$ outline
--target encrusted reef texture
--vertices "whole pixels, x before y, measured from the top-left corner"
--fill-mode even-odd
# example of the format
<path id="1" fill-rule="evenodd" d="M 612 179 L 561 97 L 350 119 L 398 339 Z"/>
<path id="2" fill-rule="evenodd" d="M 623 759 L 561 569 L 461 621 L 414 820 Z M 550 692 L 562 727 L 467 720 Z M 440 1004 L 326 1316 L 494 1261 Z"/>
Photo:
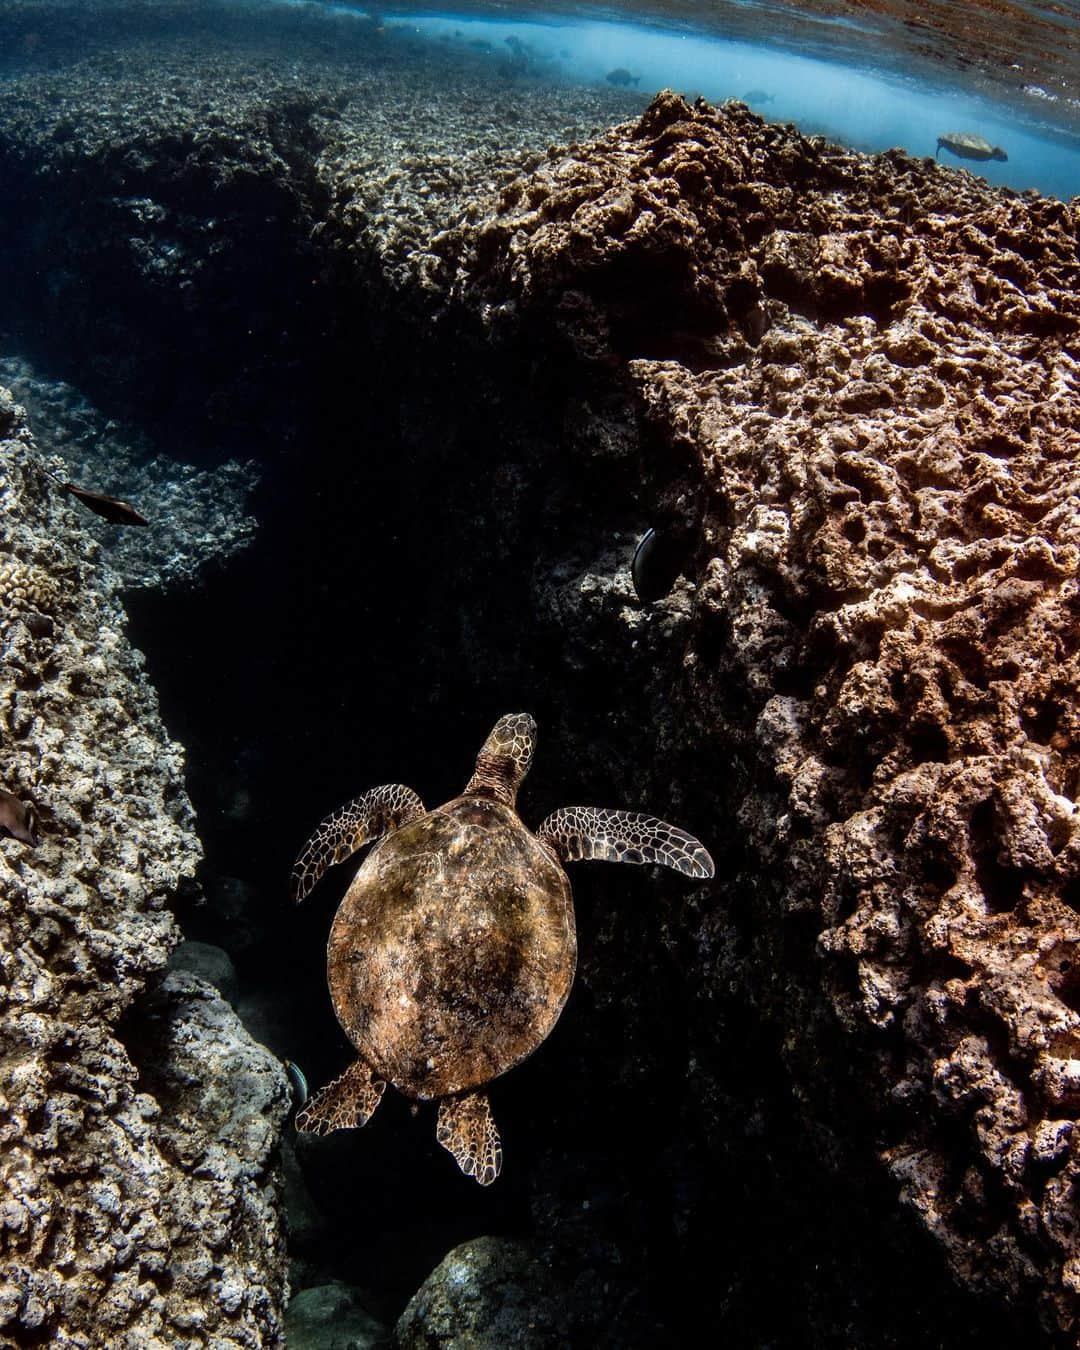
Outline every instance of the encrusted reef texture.
<path id="1" fill-rule="evenodd" d="M 764 1010 L 778 1021 L 799 1095 L 840 1144 L 860 1134 L 967 1286 L 1037 1308 L 1051 1334 L 1075 1331 L 1080 1305 L 1080 921 L 1080 664 L 1079 203 L 993 193 L 972 177 L 900 155 L 862 158 L 762 122 L 737 105 L 715 109 L 665 93 L 633 124 L 550 162 L 506 191 L 496 215 L 439 243 L 465 304 L 484 298 L 486 323 L 552 336 L 596 367 L 626 374 L 647 427 L 651 463 L 688 464 L 701 518 L 684 585 L 660 609 L 690 614 L 676 634 L 675 710 L 724 761 L 746 765 L 744 800 L 727 803 L 750 843 L 749 861 L 697 933 L 703 960 L 732 924 L 744 931 Z M 617 615 L 625 600 L 611 587 L 595 601 Z"/>
<path id="2" fill-rule="evenodd" d="M 40 838 L 36 846 L 0 839 L 0 1311 L 2 1343 L 91 1347 L 266 1346 L 279 1334 L 285 1272 L 269 1152 L 286 1106 L 286 1087 L 277 1061 L 248 1038 L 233 1013 L 200 981 L 177 972 L 143 994 L 179 937 L 167 905 L 181 879 L 191 875 L 199 856 L 192 811 L 183 786 L 181 750 L 164 732 L 140 655 L 128 643 L 114 575 L 100 546 L 79 528 L 79 519 L 45 474 L 20 408 L 0 389 L 0 594 L 2 785 L 36 809 Z"/>

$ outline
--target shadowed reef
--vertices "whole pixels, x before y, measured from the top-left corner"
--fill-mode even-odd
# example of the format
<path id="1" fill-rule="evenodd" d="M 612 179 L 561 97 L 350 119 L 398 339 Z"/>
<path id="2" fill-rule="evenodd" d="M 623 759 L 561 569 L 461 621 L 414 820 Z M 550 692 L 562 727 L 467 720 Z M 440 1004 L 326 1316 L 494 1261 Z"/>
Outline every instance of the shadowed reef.
<path id="1" fill-rule="evenodd" d="M 491 714 L 530 705 L 543 739 L 522 811 L 530 824 L 570 799 L 651 808 L 699 833 L 717 859 L 717 883 L 697 890 L 582 868 L 573 878 L 581 926 L 579 983 L 553 1038 L 494 1092 L 509 1162 L 491 1200 L 462 1195 L 420 1122 L 387 1104 L 365 1133 L 300 1144 L 296 1160 L 317 1212 L 293 1250 L 295 1283 L 373 1285 L 370 1310 L 390 1322 L 451 1245 L 492 1234 L 525 1241 L 507 1260 L 536 1290 L 550 1344 L 666 1345 L 703 1326 L 734 1344 L 899 1346 L 1074 1343 L 1080 1244 L 1075 1228 L 1080 847 L 1078 683 L 1077 205 L 989 190 L 970 175 L 897 154 L 860 157 L 751 115 L 661 95 L 630 121 L 631 96 L 601 89 L 585 110 L 538 86 L 480 89 L 403 43 L 335 50 L 330 19 L 290 33 L 291 71 L 269 60 L 280 31 L 204 49 L 132 46 L 0 89 L 5 341 L 200 466 L 257 452 L 259 532 L 247 551 L 164 603 L 147 590 L 125 600 L 168 726 L 188 749 L 187 786 L 199 815 L 206 906 L 178 901 L 184 930 L 231 950 L 249 1027 L 321 1083 L 348 1062 L 320 980 L 328 900 L 297 916 L 278 903 L 294 850 L 318 816 L 373 782 L 406 781 L 434 801 L 454 792 Z M 156 899 L 136 887 L 131 911 L 161 931 L 104 1010 L 90 982 L 87 1026 L 133 1025 L 175 931 L 159 908 L 197 857 L 190 815 Z M 636 601 L 627 572 L 635 538 L 650 524 L 679 540 L 683 573 L 666 599 Z M 246 1248 L 248 1285 L 268 1292 L 237 1338 L 275 1335 L 283 1291 L 277 1232 Z M 168 1037 L 116 1046 L 118 1079 L 142 1070 L 136 1101 L 170 1101 Z M 37 1327 L 73 1329 L 78 1316 L 47 1288 L 58 1257 L 39 1242 Z M 26 1301 L 5 1303 L 6 1334 L 30 1337 Z M 18 1134 L 23 1090 L 9 1073 L 7 1127 Z M 147 1336 L 150 1305 L 130 1304 L 124 1332 Z M 223 1293 L 210 1281 L 190 1296 L 220 1318 Z M 252 1117 L 278 1129 L 281 1084 Z M 34 926 L 24 939 L 47 972 L 51 946 Z M 121 784 L 118 834 L 138 812 Z M 29 723 L 12 732 L 29 757 L 38 735 Z M 42 1072 L 60 1073 L 52 1042 L 40 1049 Z M 157 713 L 131 703 L 148 735 Z"/>

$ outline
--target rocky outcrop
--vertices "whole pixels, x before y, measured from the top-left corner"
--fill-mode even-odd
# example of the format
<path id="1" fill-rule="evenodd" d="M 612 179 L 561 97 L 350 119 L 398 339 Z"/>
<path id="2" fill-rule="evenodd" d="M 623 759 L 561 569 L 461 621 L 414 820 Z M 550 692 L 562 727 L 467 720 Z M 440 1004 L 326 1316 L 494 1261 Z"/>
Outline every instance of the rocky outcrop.
<path id="1" fill-rule="evenodd" d="M 396 1341 L 401 1350 L 420 1350 L 437 1345 L 445 1350 L 500 1350 L 543 1350 L 572 1343 L 566 1310 L 562 1308 L 550 1270 L 519 1242 L 483 1236 L 453 1249 L 422 1285 L 401 1316 L 396 1327 Z"/>
<path id="2" fill-rule="evenodd" d="M 0 390 L 0 548 L 3 554 L 0 631 L 5 656 L 0 686 L 4 787 L 33 803 L 41 826 L 38 845 L 1 841 L 5 879 L 0 915 L 0 1335 L 9 1344 L 180 1346 L 213 1340 L 222 1346 L 266 1346 L 278 1338 L 284 1289 L 284 1258 L 271 1159 L 275 1131 L 287 1108 L 287 1087 L 279 1064 L 250 1038 L 210 987 L 184 974 L 157 978 L 180 935 L 167 906 L 200 857 L 179 747 L 165 733 L 141 657 L 128 642 L 117 592 L 121 580 L 44 470 L 19 407 Z"/>
<path id="3" fill-rule="evenodd" d="M 702 835 L 719 863 L 714 888 L 601 867 L 574 871 L 582 953 L 574 997 L 543 1051 L 492 1089 L 508 1157 L 498 1187 L 467 1195 L 429 1128 L 390 1095 L 370 1129 L 289 1149 L 301 1298 L 293 1320 L 318 1335 L 352 1335 L 357 1302 L 388 1327 L 444 1253 L 485 1232 L 528 1237 L 513 1313 L 588 1344 L 688 1344 L 703 1326 L 734 1344 L 983 1345 L 995 1335 L 1075 1339 L 1074 1237 L 1076 795 L 1076 205 L 990 192 L 969 175 L 899 156 L 853 156 L 748 115 L 660 98 L 641 119 L 590 142 L 586 127 L 629 115 L 626 96 L 500 84 L 469 48 L 460 68 L 373 29 L 366 50 L 341 42 L 344 19 L 292 6 L 263 27 L 88 51 L 0 88 L 1 227 L 21 270 L 11 312 L 113 417 L 119 410 L 206 458 L 257 447 L 268 482 L 255 560 L 141 618 L 163 700 L 188 711 L 211 899 L 190 930 L 238 955 L 237 1007 L 318 1086 L 348 1062 L 322 982 L 330 880 L 303 915 L 274 903 L 305 830 L 361 786 L 400 777 L 424 794 L 455 790 L 493 716 L 519 705 L 538 714 L 542 744 L 521 804 L 527 822 L 574 799 L 653 809 Z M 105 1273 L 60 1264 L 28 1218 L 6 1235 L 27 1291 L 7 1305 L 47 1337 L 67 1307 L 95 1308 L 140 1343 L 273 1343 L 282 1284 L 262 1121 L 281 1119 L 284 1087 L 201 984 L 177 973 L 145 1004 L 139 993 L 175 938 L 161 908 L 196 855 L 177 759 L 129 646 L 95 549 L 51 497 L 27 467 L 15 514 L 34 526 L 0 574 L 12 625 L 11 788 L 49 807 L 41 855 L 0 840 L 19 884 L 6 960 L 23 949 L 30 1087 L 0 1120 L 33 1212 L 92 1216 Z M 402 1325 L 447 1339 L 499 1317 L 498 1290 L 473 1266 L 474 1308 L 437 1277 Z M 683 573 L 664 600 L 642 605 L 627 574 L 635 537 L 655 524 Z M 68 1179 L 67 1159 L 88 1171 L 114 1158 L 127 1196 Z M 78 918 L 32 909 L 31 860 Z M 212 697 L 202 689 L 191 635 L 215 635 Z M 113 1214 L 140 1216 L 130 1252 L 113 1253 Z M 212 1033 L 230 1046 L 223 1078 L 200 1048 Z M 54 637 L 83 646 L 57 664 Z"/>
<path id="4" fill-rule="evenodd" d="M 464 304 L 481 297 L 488 340 L 524 334 L 626 383 L 640 411 L 657 512 L 686 542 L 685 579 L 644 637 L 623 582 L 596 571 L 574 609 L 598 633 L 627 622 L 656 660 L 654 697 L 674 742 L 708 745 L 717 760 L 743 766 L 716 790 L 714 819 L 739 822 L 731 881 L 691 934 L 673 922 L 672 946 L 695 951 L 705 983 L 749 982 L 756 1007 L 775 1022 L 808 1121 L 841 1169 L 870 1149 L 965 1285 L 1017 1305 L 1037 1303 L 1047 1330 L 1072 1333 L 1080 1306 L 1080 1236 L 1076 1229 L 1080 1040 L 1079 954 L 1080 564 L 1078 205 L 990 191 L 970 177 L 902 156 L 858 157 L 760 121 L 737 106 L 718 110 L 663 94 L 640 119 L 514 183 L 491 218 L 436 242 Z"/>
<path id="5" fill-rule="evenodd" d="M 357 1291 L 339 1282 L 306 1288 L 294 1298 L 288 1308 L 286 1324 L 288 1345 L 294 1350 L 378 1350 L 391 1344 L 391 1332 L 367 1313 Z"/>

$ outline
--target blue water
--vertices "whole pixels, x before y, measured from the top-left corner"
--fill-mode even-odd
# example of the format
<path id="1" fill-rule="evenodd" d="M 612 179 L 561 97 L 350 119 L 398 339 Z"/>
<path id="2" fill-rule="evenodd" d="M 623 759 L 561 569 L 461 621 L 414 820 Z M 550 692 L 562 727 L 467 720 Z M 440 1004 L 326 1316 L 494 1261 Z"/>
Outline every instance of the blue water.
<path id="1" fill-rule="evenodd" d="M 1008 152 L 1008 163 L 958 160 L 942 149 L 941 161 L 974 173 L 995 184 L 1068 198 L 1080 193 L 1080 140 L 1039 119 L 1040 104 L 1051 105 L 1038 89 L 1025 91 L 1025 108 L 1015 108 L 973 92 L 883 70 L 873 71 L 773 47 L 627 22 L 533 18 L 527 21 L 463 15 L 400 14 L 385 17 L 386 27 L 410 30 L 445 46 L 487 52 L 495 70 L 505 71 L 516 60 L 521 74 L 581 84 L 601 84 L 611 70 L 622 67 L 635 77 L 644 100 L 664 86 L 716 102 L 760 92 L 770 97 L 746 99 L 754 109 L 770 120 L 795 123 L 806 134 L 822 134 L 841 144 L 872 153 L 899 146 L 915 156 L 934 156 L 940 134 L 972 130 Z M 822 21 L 822 26 L 842 30 L 854 26 L 847 20 Z"/>

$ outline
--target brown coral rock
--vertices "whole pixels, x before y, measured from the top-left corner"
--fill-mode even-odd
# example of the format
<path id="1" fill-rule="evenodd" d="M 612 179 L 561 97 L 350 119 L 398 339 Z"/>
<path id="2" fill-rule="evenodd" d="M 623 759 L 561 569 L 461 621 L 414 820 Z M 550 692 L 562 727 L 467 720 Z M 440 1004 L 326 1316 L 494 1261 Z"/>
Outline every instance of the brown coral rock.
<path id="1" fill-rule="evenodd" d="M 693 619 L 667 672 L 683 718 L 725 758 L 738 743 L 752 746 L 751 797 L 716 805 L 747 828 L 765 874 L 738 877 L 760 900 L 749 935 L 749 977 L 766 990 L 758 1001 L 781 1023 L 801 1098 L 843 1136 L 842 1101 L 852 1085 L 875 1152 L 965 1285 L 1038 1310 L 1048 1331 L 1074 1333 L 1080 1308 L 1080 1231 L 1077 1226 L 1080 1090 L 1080 418 L 1080 204 L 992 191 L 972 178 L 898 153 L 861 157 L 764 123 L 737 106 L 718 110 L 663 93 L 640 120 L 571 150 L 506 190 L 498 212 L 436 245 L 449 261 L 464 252 L 453 283 L 465 303 L 481 298 L 488 325 L 515 323 L 632 386 L 648 434 L 673 466 L 692 462 L 706 501 L 694 576 Z"/>

